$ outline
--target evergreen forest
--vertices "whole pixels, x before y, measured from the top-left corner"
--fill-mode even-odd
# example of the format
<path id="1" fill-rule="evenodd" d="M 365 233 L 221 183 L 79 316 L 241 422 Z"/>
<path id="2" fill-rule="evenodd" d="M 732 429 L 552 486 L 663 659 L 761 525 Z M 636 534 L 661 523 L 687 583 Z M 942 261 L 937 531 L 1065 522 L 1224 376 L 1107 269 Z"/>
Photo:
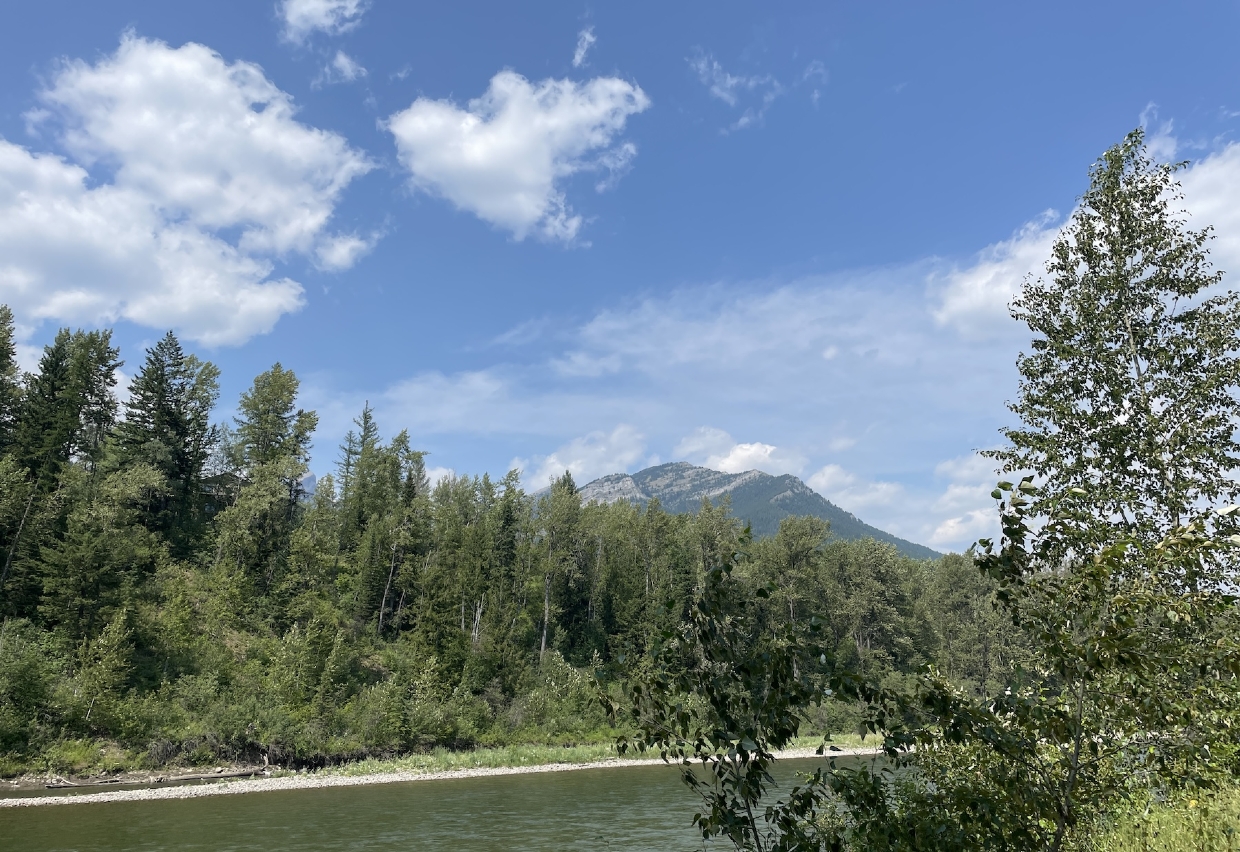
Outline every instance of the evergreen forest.
<path id="1" fill-rule="evenodd" d="M 299 767 L 430 749 L 521 743 L 568 744 L 612 739 L 597 685 L 622 682 L 664 632 L 682 622 L 707 570 L 741 551 L 745 575 L 779 587 L 779 613 L 790 619 L 825 612 L 838 653 L 859 669 L 896 681 L 932 663 L 972 690 L 995 686 L 1018 649 L 1013 633 L 989 606 L 993 588 L 961 555 L 920 563 L 881 543 L 832 541 L 827 523 L 815 518 L 787 518 L 774 537 L 753 541 L 723 505 L 704 504 L 696 514 L 670 514 L 658 506 L 584 504 L 567 472 L 539 495 L 523 491 L 515 470 L 502 479 L 451 477 L 429 484 L 422 454 L 405 431 L 385 435 L 367 406 L 339 449 L 334 475 L 323 476 L 311 495 L 302 490 L 317 415 L 297 407 L 298 378 L 278 363 L 257 377 L 238 402 L 235 422 L 215 423 L 219 370 L 184 349 L 171 331 L 143 355 L 123 405 L 116 398 L 117 369 L 124 363 L 107 330 L 60 331 L 31 374 L 18 374 L 11 312 L 0 310 L 0 766 L 10 773 L 243 762 Z M 817 715 L 819 729 L 853 730 L 859 711 L 843 705 Z"/>

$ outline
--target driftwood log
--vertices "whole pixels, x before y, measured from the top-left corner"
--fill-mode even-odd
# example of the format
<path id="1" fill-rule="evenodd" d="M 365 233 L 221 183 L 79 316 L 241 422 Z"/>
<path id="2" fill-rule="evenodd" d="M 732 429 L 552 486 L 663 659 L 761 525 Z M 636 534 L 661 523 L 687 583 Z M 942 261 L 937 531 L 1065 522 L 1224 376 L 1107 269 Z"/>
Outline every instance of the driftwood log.
<path id="1" fill-rule="evenodd" d="M 177 783 L 202 780 L 244 778 L 267 774 L 268 770 L 265 766 L 230 772 L 213 772 L 166 776 L 158 776 L 147 780 L 116 778 L 77 781 L 65 779 L 59 779 L 44 786 L 48 789 L 82 788 L 126 784 L 140 785 Z"/>

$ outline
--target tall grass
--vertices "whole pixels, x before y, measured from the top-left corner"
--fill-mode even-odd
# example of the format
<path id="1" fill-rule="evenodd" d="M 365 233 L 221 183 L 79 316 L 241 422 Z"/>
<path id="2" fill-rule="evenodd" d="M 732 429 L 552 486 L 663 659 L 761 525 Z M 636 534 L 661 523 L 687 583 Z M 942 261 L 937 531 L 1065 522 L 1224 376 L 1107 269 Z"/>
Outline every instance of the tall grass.
<path id="1" fill-rule="evenodd" d="M 1232 787 L 1213 795 L 1181 800 L 1169 805 L 1156 805 L 1146 809 L 1133 809 L 1114 818 L 1109 827 L 1093 839 L 1088 848 L 1097 852 L 1215 852 L 1235 852 L 1240 849 L 1240 787 Z"/>

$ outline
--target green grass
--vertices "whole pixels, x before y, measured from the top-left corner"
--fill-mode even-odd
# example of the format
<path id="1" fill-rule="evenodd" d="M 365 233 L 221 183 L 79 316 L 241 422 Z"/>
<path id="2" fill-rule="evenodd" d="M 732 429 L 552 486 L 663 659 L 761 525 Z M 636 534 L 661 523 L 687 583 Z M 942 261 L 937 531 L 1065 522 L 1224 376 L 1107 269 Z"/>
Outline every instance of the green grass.
<path id="1" fill-rule="evenodd" d="M 1240 849 L 1240 787 L 1231 787 L 1211 796 L 1181 800 L 1172 805 L 1159 805 L 1146 810 L 1135 811 L 1119 815 L 1104 833 L 1094 839 L 1089 848 L 1098 852 L 1209 852 L 1232 852 Z"/>
<path id="2" fill-rule="evenodd" d="M 599 762 L 618 758 L 617 751 L 613 743 L 590 743 L 577 745 L 563 746 L 527 744 L 458 751 L 438 748 L 428 752 L 387 759 L 368 759 L 320 769 L 318 774 L 355 776 L 391 772 L 409 772 L 428 773 L 477 768 L 502 768 L 545 765 L 557 763 L 579 764 Z M 832 743 L 844 748 L 875 744 L 873 737 L 865 744 L 856 735 L 840 735 L 832 738 Z M 817 737 L 801 737 L 794 741 L 790 748 L 815 748 L 823 741 Z M 637 755 L 630 753 L 625 757 L 658 761 L 658 754 Z"/>

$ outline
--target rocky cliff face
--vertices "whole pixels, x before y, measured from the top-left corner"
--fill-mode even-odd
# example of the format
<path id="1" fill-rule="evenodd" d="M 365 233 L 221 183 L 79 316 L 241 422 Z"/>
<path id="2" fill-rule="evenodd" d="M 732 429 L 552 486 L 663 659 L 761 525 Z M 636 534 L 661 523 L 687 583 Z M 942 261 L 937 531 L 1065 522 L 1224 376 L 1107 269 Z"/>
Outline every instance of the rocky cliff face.
<path id="1" fill-rule="evenodd" d="M 835 536 L 850 540 L 873 538 L 893 544 L 903 553 L 914 558 L 935 558 L 940 554 L 926 547 L 899 538 L 869 525 L 824 498 L 798 478 L 790 475 L 775 476 L 756 470 L 730 474 L 695 466 L 685 462 L 676 462 L 646 469 L 633 474 L 611 474 L 581 486 L 583 500 L 609 503 L 623 500 L 642 505 L 656 498 L 665 510 L 676 513 L 696 511 L 704 498 L 716 503 L 726 497 L 730 500 L 733 514 L 749 523 L 755 535 L 774 535 L 781 519 L 791 515 L 812 515 L 828 521 Z"/>

